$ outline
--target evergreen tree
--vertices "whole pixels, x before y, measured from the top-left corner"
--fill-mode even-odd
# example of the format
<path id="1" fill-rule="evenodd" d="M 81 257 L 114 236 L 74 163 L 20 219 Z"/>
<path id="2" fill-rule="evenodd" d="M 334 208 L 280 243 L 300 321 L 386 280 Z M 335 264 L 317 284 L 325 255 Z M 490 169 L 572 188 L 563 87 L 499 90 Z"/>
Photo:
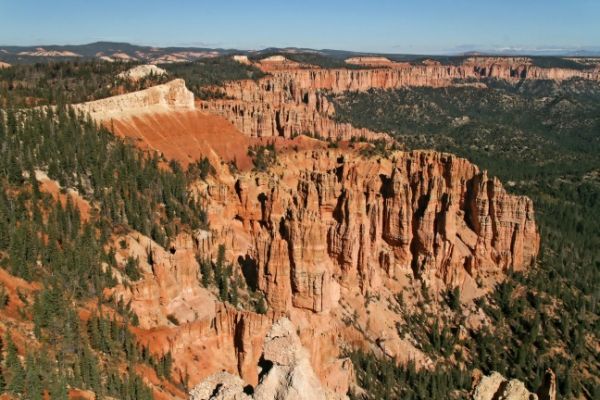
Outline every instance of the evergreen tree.
<path id="1" fill-rule="evenodd" d="M 23 394 L 25 387 L 25 380 L 26 378 L 24 369 L 19 358 L 17 348 L 14 343 L 10 334 L 7 334 L 6 341 L 7 352 L 5 365 L 6 369 L 6 374 L 8 377 L 7 390 L 14 394 Z"/>
<path id="2" fill-rule="evenodd" d="M 28 353 L 26 358 L 25 369 L 25 390 L 27 398 L 33 400 L 42 400 L 43 396 L 42 395 L 42 384 L 39 370 L 35 361 L 32 354 Z"/>
<path id="3" fill-rule="evenodd" d="M 0 394 L 4 392 L 6 388 L 6 382 L 4 376 L 3 365 L 3 357 L 4 359 L 3 352 L 3 341 L 1 337 L 0 339 Z"/>

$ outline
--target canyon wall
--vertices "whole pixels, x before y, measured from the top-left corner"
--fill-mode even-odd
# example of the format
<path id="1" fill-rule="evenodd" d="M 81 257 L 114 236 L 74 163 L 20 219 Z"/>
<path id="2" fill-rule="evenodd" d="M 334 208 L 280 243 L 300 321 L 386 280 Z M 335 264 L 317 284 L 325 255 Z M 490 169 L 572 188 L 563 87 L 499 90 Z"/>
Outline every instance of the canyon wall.
<path id="1" fill-rule="evenodd" d="M 128 256 L 138 257 L 145 278 L 119 287 L 112 293 L 130 305 L 141 321 L 137 335 L 159 355 L 169 350 L 174 358 L 175 376 L 187 376 L 191 385 L 222 369 L 241 376 L 246 382 L 257 385 L 264 336 L 273 322 L 283 315 L 290 318 L 310 356 L 313 368 L 327 389 L 345 394 L 352 380 L 352 367 L 340 356 L 344 344 L 368 348 L 373 344 L 398 361 L 416 360 L 421 368 L 432 362 L 398 334 L 396 326 L 404 318 L 389 306 L 399 292 L 406 292 L 408 305 L 414 282 L 425 282 L 434 297 L 448 288 L 459 286 L 464 301 L 487 292 L 509 269 L 522 270 L 533 264 L 540 245 L 531 200 L 507 194 L 500 183 L 464 159 L 435 152 L 396 152 L 388 158 L 365 158 L 355 150 L 332 149 L 283 153 L 268 172 L 244 172 L 233 175 L 223 173 L 194 189 L 207 194 L 205 199 L 211 230 L 179 235 L 166 250 L 139 233 L 125 236 L 126 248 L 118 251 L 117 262 L 124 262 Z M 225 245 L 227 257 L 251 291 L 263 292 L 270 310 L 265 316 L 220 303 L 212 291 L 202 287 L 198 256 L 215 259 L 219 245 Z"/>
<path id="2" fill-rule="evenodd" d="M 296 307 L 318 313 L 337 307 L 341 287 L 361 288 L 362 292 L 379 290 L 385 280 L 397 278 L 406 273 L 434 281 L 438 279 L 449 287 L 468 285 L 470 281 L 510 270 L 523 270 L 533 263 L 539 247 L 539 238 L 534 220 L 533 203 L 527 198 L 507 194 L 498 181 L 465 160 L 451 155 L 429 152 L 395 153 L 391 159 L 368 159 L 343 151 L 291 153 L 283 162 L 281 173 L 253 178 L 241 176 L 235 183 L 235 194 L 230 193 L 220 200 L 219 215 L 240 221 L 248 236 L 241 243 L 249 243 L 246 254 L 240 254 L 255 270 L 258 287 L 266 294 L 271 309 L 284 313 Z"/>
<path id="3" fill-rule="evenodd" d="M 406 308 L 425 298 L 416 288 L 426 286 L 435 300 L 448 288 L 460 287 L 464 303 L 487 292 L 510 270 L 526 270 L 534 261 L 539 249 L 539 235 L 536 228 L 532 202 L 528 198 L 507 194 L 499 181 L 460 157 L 433 152 L 395 152 L 386 157 L 365 157 L 359 150 L 344 145 L 342 149 L 292 150 L 282 151 L 267 172 L 233 171 L 228 168 L 217 168 L 218 173 L 190 188 L 203 197 L 211 231 L 182 232 L 165 249 L 136 232 L 115 238 L 117 261 L 123 264 L 128 257 L 138 257 L 144 278 L 120 285 L 110 292 L 127 303 L 141 320 L 135 334 L 157 354 L 172 352 L 175 378 L 193 385 L 222 369 L 237 375 L 254 386 L 259 382 L 259 362 L 263 349 L 263 340 L 272 323 L 285 315 L 294 323 L 317 376 L 326 390 L 345 395 L 353 380 L 351 364 L 341 356 L 343 347 L 376 350 L 399 361 L 414 360 L 418 367 L 430 367 L 433 362 L 408 339 L 401 337 L 396 326 L 404 322 L 402 314 L 394 310 L 398 294 L 406 295 Z M 190 110 L 190 94 L 180 80 L 129 95 L 79 105 L 104 123 L 114 118 L 118 133 L 126 136 L 135 127 L 144 141 L 152 121 L 162 126 L 167 121 L 154 115 L 170 115 L 168 127 L 150 131 L 166 137 L 152 143 L 166 143 L 179 131 L 178 122 L 191 118 L 190 113 L 218 111 L 217 106 L 230 105 L 236 111 L 234 119 L 224 107 L 219 112 L 250 136 L 294 136 L 300 130 L 334 138 L 364 136 L 375 138 L 387 136 L 332 122 L 333 109 L 321 93 L 273 76 L 256 82 L 244 81 L 230 83 L 224 89 L 239 100 L 216 100 L 198 103 L 203 110 Z M 246 284 L 248 293 L 263 293 L 269 307 L 265 316 L 221 302 L 213 289 L 202 287 L 199 259 L 215 259 L 220 244 L 226 247 L 226 258 Z M 475 312 L 465 311 L 467 323 L 482 323 Z M 121 123 L 134 120 L 144 114 L 145 124 Z M 223 139 L 216 130 L 210 134 L 216 140 Z M 244 148 L 248 143 L 241 140 L 237 145 Z M 248 116 L 248 106 L 257 111 Z"/>
<path id="4" fill-rule="evenodd" d="M 340 93 L 348 91 L 366 91 L 372 89 L 396 89 L 404 87 L 444 87 L 453 85 L 458 80 L 478 81 L 484 78 L 493 78 L 516 82 L 523 79 L 546 80 L 562 80 L 577 78 L 600 81 L 600 69 L 579 70 L 560 68 L 543 68 L 533 65 L 528 58 L 509 58 L 478 57 L 466 59 L 462 65 L 443 65 L 433 62 L 427 62 L 422 65 L 411 65 L 407 63 L 386 63 L 377 58 L 379 67 L 361 69 L 326 69 L 290 62 L 283 58 L 255 64 L 269 75 L 257 81 L 246 80 L 227 82 L 222 89 L 227 99 L 201 101 L 198 106 L 205 111 L 225 117 L 241 131 L 249 136 L 268 137 L 280 136 L 288 138 L 296 135 L 309 133 L 334 140 L 355 138 L 388 139 L 387 135 L 337 122 L 333 118 L 335 111 L 323 93 Z M 373 67 L 373 59 L 366 59 L 367 64 Z"/>
<path id="5" fill-rule="evenodd" d="M 223 89 L 228 99 L 201 101 L 197 103 L 199 108 L 206 112 L 216 114 L 226 118 L 242 132 L 249 136 L 264 137 L 279 137 L 290 138 L 302 134 L 319 136 L 326 139 L 339 140 L 349 140 L 353 138 L 363 138 L 372 140 L 383 139 L 389 139 L 387 134 L 374 132 L 363 128 L 356 128 L 349 124 L 335 121 L 332 117 L 334 111 L 333 107 L 327 100 L 326 96 L 312 89 L 300 88 L 296 87 L 294 82 L 283 79 L 278 79 L 274 76 L 256 82 L 248 80 L 228 82 Z"/>

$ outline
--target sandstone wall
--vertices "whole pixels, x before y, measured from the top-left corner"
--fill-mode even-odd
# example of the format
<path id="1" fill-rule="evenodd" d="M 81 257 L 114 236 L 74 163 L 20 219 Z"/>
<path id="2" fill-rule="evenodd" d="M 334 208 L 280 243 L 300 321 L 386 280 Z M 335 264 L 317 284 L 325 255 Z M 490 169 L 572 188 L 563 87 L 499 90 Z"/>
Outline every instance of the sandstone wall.
<path id="1" fill-rule="evenodd" d="M 322 92 L 340 93 L 348 91 L 366 91 L 372 89 L 395 89 L 405 87 L 442 87 L 454 85 L 456 80 L 494 78 L 515 81 L 523 79 L 541 79 L 562 80 L 578 78 L 600 81 L 600 69 L 580 70 L 557 68 L 543 68 L 532 65 L 528 58 L 503 58 L 481 57 L 468 59 L 461 65 L 441 65 L 437 63 L 428 63 L 421 65 L 398 63 L 383 64 L 381 68 L 361 69 L 325 69 L 281 62 L 258 63 L 258 67 L 270 74 L 257 82 L 248 80 L 228 82 L 223 87 L 227 100 L 213 100 L 198 102 L 202 110 L 224 116 L 241 131 L 250 136 L 269 137 L 275 136 L 290 137 L 298 134 L 309 133 L 332 139 L 349 139 L 353 137 L 365 137 L 369 139 L 387 138 L 384 134 L 335 122 L 332 118 L 335 111 Z"/>
<path id="2" fill-rule="evenodd" d="M 369 160 L 342 152 L 297 153 L 284 161 L 285 169 L 277 176 L 250 178 L 241 177 L 235 184 L 235 198 L 227 197 L 226 203 L 239 204 L 230 214 L 247 228 L 249 245 L 247 256 L 255 266 L 260 288 L 265 292 L 271 308 L 284 313 L 294 307 L 320 313 L 338 306 L 340 287 L 357 286 L 364 291 L 377 291 L 384 281 L 408 273 L 427 279 L 440 279 L 448 286 L 463 285 L 468 281 L 504 273 L 507 269 L 522 270 L 532 265 L 539 248 L 539 238 L 534 219 L 533 204 L 529 198 L 507 194 L 498 180 L 490 178 L 466 160 L 450 155 L 431 152 L 396 153 L 393 160 Z"/>

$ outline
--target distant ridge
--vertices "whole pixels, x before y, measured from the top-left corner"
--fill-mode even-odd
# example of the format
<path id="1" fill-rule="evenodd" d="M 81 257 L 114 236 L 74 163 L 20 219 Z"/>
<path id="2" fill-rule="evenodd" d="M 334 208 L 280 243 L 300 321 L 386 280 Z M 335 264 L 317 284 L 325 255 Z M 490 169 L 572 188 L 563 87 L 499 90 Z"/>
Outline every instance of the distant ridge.
<path id="1" fill-rule="evenodd" d="M 318 49 L 290 47 L 281 48 L 271 47 L 258 50 L 247 50 L 201 47 L 186 47 L 180 46 L 158 47 L 121 42 L 99 41 L 93 43 L 77 45 L 44 45 L 24 46 L 0 45 L 0 61 L 12 64 L 32 63 L 47 61 L 58 61 L 78 59 L 103 59 L 107 61 L 137 61 L 147 63 L 189 62 L 200 59 L 237 54 L 241 54 L 256 57 L 263 55 L 284 54 L 301 54 L 327 57 L 340 60 L 351 57 L 383 56 L 395 61 L 417 61 L 421 59 L 435 57 L 435 55 L 425 54 L 381 53 L 359 52 L 331 49 Z M 531 49 L 503 48 L 501 49 L 476 49 L 451 52 L 441 52 L 437 56 L 445 58 L 452 57 L 480 56 L 489 55 L 497 56 L 566 57 L 600 57 L 600 48 L 554 49 Z"/>

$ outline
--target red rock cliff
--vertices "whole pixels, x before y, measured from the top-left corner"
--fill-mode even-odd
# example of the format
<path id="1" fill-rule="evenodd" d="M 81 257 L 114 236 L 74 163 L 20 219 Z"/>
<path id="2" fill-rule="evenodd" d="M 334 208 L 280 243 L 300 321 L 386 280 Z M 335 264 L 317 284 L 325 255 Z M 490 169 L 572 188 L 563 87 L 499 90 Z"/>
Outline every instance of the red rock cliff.
<path id="1" fill-rule="evenodd" d="M 349 139 L 356 136 L 374 139 L 385 137 L 385 135 L 334 121 L 331 117 L 335 111 L 322 92 L 340 93 L 347 91 L 365 91 L 371 89 L 393 89 L 416 86 L 442 87 L 453 85 L 456 80 L 479 80 L 483 78 L 493 78 L 515 81 L 523 79 L 539 79 L 562 80 L 576 78 L 600 81 L 600 69 L 579 70 L 560 68 L 543 68 L 532 65 L 531 60 L 524 58 L 477 57 L 467 59 L 462 65 L 441 65 L 437 63 L 426 63 L 422 65 L 412 65 L 405 63 L 383 63 L 380 68 L 360 69 L 324 69 L 282 61 L 278 64 L 274 61 L 256 64 L 270 74 L 258 81 L 235 81 L 227 83 L 223 89 L 228 100 L 203 101 L 198 104 L 203 110 L 223 116 L 231 122 L 241 131 L 250 136 L 268 137 L 273 136 L 291 137 L 298 134 L 310 133 L 333 139 Z"/>

